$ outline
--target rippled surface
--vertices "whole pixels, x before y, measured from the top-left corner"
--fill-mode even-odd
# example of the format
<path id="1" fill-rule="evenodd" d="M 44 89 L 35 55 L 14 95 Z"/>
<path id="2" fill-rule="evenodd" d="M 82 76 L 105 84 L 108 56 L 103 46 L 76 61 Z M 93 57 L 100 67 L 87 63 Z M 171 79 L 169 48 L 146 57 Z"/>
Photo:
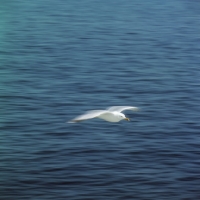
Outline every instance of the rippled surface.
<path id="1" fill-rule="evenodd" d="M 4 2 L 0 13 L 0 23 L 1 27 L 0 44 L 1 77 L 0 82 L 1 107 L 0 122 L 0 195 L 2 200 L 42 199 L 99 200 L 134 199 L 147 200 L 164 199 L 177 200 L 181 199 L 194 200 L 200 199 L 200 134 L 199 129 L 200 107 L 199 76 L 200 50 L 199 41 L 200 25 L 199 16 L 200 2 L 191 0 L 162 2 L 155 0 L 149 2 L 118 0 L 114 2 L 85 0 L 81 1 L 64 0 L 52 1 L 32 1 Z M 137 113 L 127 111 L 126 115 L 131 118 L 131 122 L 110 123 L 97 119 L 91 120 L 76 124 L 70 124 L 64 123 L 89 109 L 102 109 L 115 105 L 127 105 L 140 107 L 141 111 Z"/>

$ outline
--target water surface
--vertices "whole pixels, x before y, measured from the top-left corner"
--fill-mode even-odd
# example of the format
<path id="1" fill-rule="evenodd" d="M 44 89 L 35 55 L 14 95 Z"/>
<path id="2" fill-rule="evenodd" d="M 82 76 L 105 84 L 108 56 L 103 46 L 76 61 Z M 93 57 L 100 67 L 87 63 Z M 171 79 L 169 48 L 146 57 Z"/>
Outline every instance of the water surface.
<path id="1" fill-rule="evenodd" d="M 0 129 L 0 153 L 0 195 L 2 200 L 42 199 L 51 199 L 90 200 L 96 199 L 117 200 L 148 199 L 195 200 L 200 198 L 200 176 L 199 163 L 200 149 L 199 123 L 200 113 L 199 73 L 200 54 L 199 37 L 200 27 L 199 14 L 200 2 L 191 0 L 161 2 L 157 0 L 147 2 L 124 0 L 118 0 L 114 2 L 85 0 L 81 1 L 41 1 L 37 0 L 33 2 L 2 2 L 0 16 L 0 59 L 1 63 L 0 96 L 1 100 Z M 135 113 L 127 110 L 126 115 L 131 118 L 131 122 L 110 123 L 97 119 L 75 124 L 68 124 L 64 122 L 90 109 L 102 109 L 115 105 L 127 105 L 140 107 L 142 111 Z"/>

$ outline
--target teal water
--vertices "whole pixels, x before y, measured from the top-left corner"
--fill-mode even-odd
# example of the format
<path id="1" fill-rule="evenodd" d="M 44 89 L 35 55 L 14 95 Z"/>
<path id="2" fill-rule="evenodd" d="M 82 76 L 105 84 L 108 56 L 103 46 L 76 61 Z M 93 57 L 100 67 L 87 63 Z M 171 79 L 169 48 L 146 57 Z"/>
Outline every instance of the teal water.
<path id="1" fill-rule="evenodd" d="M 1 67 L 0 90 L 0 155 L 0 199 L 4 200 L 41 199 L 68 199 L 72 200 L 107 199 L 148 199 L 195 200 L 200 198 L 200 186 L 199 154 L 200 142 L 199 129 L 200 107 L 199 78 L 200 48 L 199 43 L 200 39 L 199 2 L 191 0 L 162 2 L 155 0 L 147 2 L 124 0 L 117 0 L 113 2 L 84 0 L 79 2 L 70 0 L 24 2 L 19 0 L 15 2 L 11 1 L 2 1 L 0 15 L 0 57 Z M 132 122 L 109 123 L 99 119 L 95 119 L 76 124 L 69 124 L 65 122 L 88 110 L 95 109 L 102 109 L 116 105 L 127 105 L 140 107 L 140 112 L 134 113 L 129 111 L 125 113 Z"/>

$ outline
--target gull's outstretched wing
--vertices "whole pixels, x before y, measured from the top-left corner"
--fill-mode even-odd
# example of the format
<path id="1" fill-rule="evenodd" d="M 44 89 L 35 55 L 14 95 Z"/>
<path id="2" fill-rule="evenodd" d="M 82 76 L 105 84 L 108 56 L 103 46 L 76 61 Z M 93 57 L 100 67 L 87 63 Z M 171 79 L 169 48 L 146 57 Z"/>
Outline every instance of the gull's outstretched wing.
<path id="1" fill-rule="evenodd" d="M 81 121 L 90 119 L 98 117 L 103 114 L 110 112 L 106 110 L 91 110 L 93 111 L 89 111 L 84 114 L 77 117 L 69 121 L 68 122 L 68 123 L 72 123 L 79 122 Z"/>
<path id="2" fill-rule="evenodd" d="M 121 112 L 125 110 L 130 110 L 137 111 L 140 109 L 138 107 L 126 106 L 111 106 L 113 107 L 109 107 L 108 110 L 108 111 L 112 112 L 117 111 L 117 112 Z"/>

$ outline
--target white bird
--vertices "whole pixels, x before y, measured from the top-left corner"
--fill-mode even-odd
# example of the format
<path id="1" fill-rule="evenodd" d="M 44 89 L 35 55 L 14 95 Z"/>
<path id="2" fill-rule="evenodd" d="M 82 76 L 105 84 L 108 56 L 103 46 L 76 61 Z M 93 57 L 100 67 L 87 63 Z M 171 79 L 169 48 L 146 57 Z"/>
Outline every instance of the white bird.
<path id="1" fill-rule="evenodd" d="M 93 110 L 89 111 L 84 114 L 77 117 L 69 121 L 68 123 L 73 123 L 94 118 L 99 118 L 109 122 L 118 122 L 122 120 L 125 120 L 130 121 L 130 119 L 125 116 L 122 112 L 122 111 L 126 110 L 130 110 L 137 111 L 140 109 L 136 107 L 126 106 L 112 106 L 114 107 L 110 107 L 106 110 Z"/>

